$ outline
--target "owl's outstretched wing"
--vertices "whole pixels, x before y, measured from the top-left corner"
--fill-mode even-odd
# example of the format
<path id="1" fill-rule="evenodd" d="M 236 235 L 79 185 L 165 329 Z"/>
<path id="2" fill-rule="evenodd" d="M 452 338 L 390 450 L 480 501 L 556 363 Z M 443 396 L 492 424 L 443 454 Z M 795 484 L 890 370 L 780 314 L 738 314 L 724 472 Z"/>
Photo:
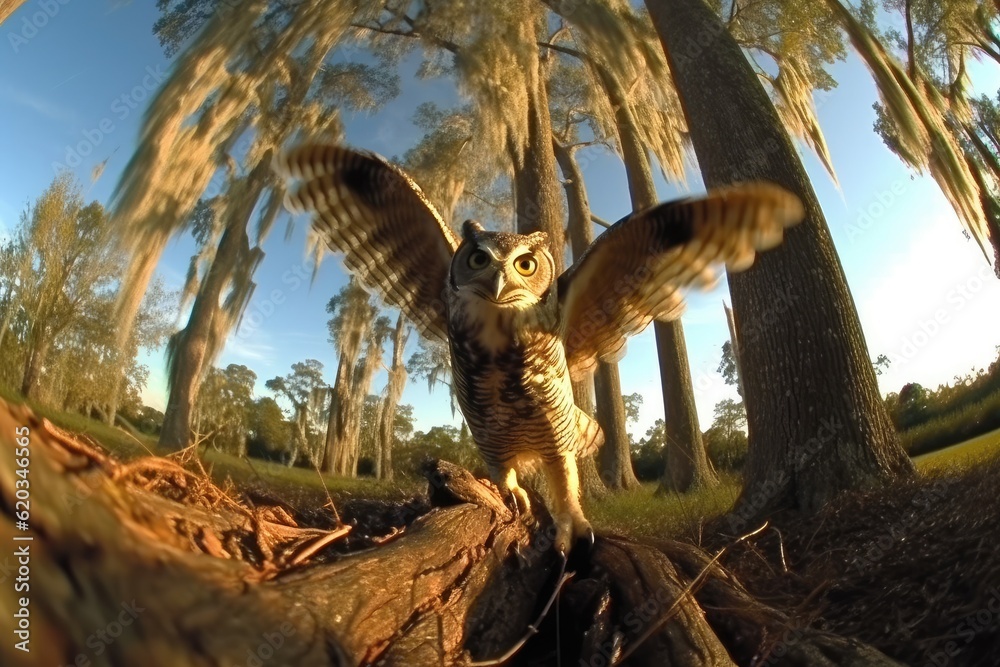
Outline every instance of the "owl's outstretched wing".
<path id="1" fill-rule="evenodd" d="M 760 182 L 715 190 L 704 197 L 664 203 L 622 219 L 600 235 L 584 255 L 559 277 L 560 326 L 570 372 L 574 380 L 582 378 L 599 360 L 611 361 L 621 352 L 627 337 L 643 330 L 653 319 L 666 321 L 678 318 L 685 307 L 681 288 L 688 286 L 710 288 L 716 281 L 716 264 L 725 264 L 731 272 L 750 268 L 756 252 L 772 248 L 781 242 L 784 229 L 799 222 L 805 214 L 800 199 L 780 187 Z"/>
<path id="2" fill-rule="evenodd" d="M 334 251 L 344 253 L 346 267 L 367 287 L 374 290 L 390 305 L 399 309 L 427 336 L 447 341 L 447 324 L 442 296 L 451 262 L 458 240 L 415 183 L 402 171 L 374 153 L 362 152 L 334 145 L 306 144 L 289 150 L 279 157 L 275 169 L 286 178 L 302 180 L 297 186 L 290 189 L 284 204 L 293 212 L 312 212 L 312 231 Z"/>

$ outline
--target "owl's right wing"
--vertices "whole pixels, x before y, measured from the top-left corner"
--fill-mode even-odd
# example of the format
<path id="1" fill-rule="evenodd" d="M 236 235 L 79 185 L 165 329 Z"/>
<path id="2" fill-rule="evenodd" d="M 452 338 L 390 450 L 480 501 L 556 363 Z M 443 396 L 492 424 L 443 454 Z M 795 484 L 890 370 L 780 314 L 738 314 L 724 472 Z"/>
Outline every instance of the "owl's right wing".
<path id="1" fill-rule="evenodd" d="M 285 178 L 302 180 L 297 186 L 290 189 L 284 204 L 294 212 L 311 212 L 312 231 L 334 251 L 344 253 L 346 267 L 367 287 L 374 290 L 391 306 L 398 308 L 424 335 L 447 341 L 447 325 L 445 304 L 442 297 L 452 257 L 460 242 L 414 182 L 402 171 L 374 153 L 357 151 L 336 145 L 306 144 L 289 150 L 279 157 L 275 169 Z"/>
<path id="2" fill-rule="evenodd" d="M 749 268 L 757 252 L 780 244 L 785 228 L 800 222 L 805 212 L 798 197 L 777 186 L 765 183 L 751 183 L 716 190 L 701 198 L 667 202 L 630 215 L 603 232 L 580 259 L 559 277 L 560 326 L 569 370 L 574 380 L 580 379 L 599 361 L 616 360 L 629 336 L 643 330 L 653 319 L 667 321 L 680 317 L 684 304 L 681 289 L 690 286 L 711 287 L 715 281 L 716 266 L 723 263 L 732 272 Z"/>

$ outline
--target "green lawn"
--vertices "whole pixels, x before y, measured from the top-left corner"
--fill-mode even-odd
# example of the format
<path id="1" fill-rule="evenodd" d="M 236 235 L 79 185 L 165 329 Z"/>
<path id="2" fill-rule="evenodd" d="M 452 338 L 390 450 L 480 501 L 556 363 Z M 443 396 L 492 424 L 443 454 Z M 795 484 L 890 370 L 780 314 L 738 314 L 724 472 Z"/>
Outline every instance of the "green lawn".
<path id="1" fill-rule="evenodd" d="M 999 429 L 955 445 L 913 458 L 920 472 L 928 473 L 957 467 L 962 468 L 971 467 L 986 458 L 991 458 L 1000 454 L 1000 429 Z"/>
<path id="2" fill-rule="evenodd" d="M 657 494 L 658 482 L 644 482 L 639 488 L 619 493 L 611 493 L 598 500 L 585 500 L 584 504 L 586 513 L 596 531 L 648 537 L 688 537 L 697 541 L 700 536 L 701 528 L 706 522 L 727 512 L 735 502 L 740 492 L 740 481 L 735 475 L 722 476 L 720 485 L 713 489 L 701 489 L 682 494 Z"/>
<path id="3" fill-rule="evenodd" d="M 57 426 L 65 430 L 82 435 L 99 443 L 120 458 L 129 459 L 155 452 L 156 438 L 142 434 L 134 436 L 119 428 L 112 427 L 98 421 L 73 412 L 64 412 L 41 405 L 33 401 L 25 401 L 19 393 L 0 387 L 0 398 L 12 403 L 26 403 L 38 415 L 44 417 Z"/>
<path id="4" fill-rule="evenodd" d="M 254 486 L 269 487 L 279 498 L 289 494 L 296 496 L 303 493 L 325 499 L 327 492 L 335 499 L 358 497 L 386 499 L 396 499 L 424 492 L 427 486 L 424 480 L 406 479 L 390 482 L 385 482 L 369 478 L 350 478 L 325 474 L 321 475 L 317 471 L 304 468 L 290 468 L 286 465 L 255 459 L 241 459 L 226 453 L 204 448 L 200 452 L 203 464 L 217 483 L 230 479 L 240 487 Z"/>

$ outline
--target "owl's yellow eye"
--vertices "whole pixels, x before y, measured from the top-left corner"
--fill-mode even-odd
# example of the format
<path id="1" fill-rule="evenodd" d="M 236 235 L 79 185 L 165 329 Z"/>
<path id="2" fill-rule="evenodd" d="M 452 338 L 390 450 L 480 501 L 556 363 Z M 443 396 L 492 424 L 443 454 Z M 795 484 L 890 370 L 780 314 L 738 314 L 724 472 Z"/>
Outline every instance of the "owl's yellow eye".
<path id="1" fill-rule="evenodd" d="M 514 267 L 519 274 L 526 277 L 533 275 L 537 269 L 537 262 L 532 255 L 527 254 L 521 256 L 515 260 Z"/>
<path id="2" fill-rule="evenodd" d="M 476 270 L 484 268 L 489 264 L 490 260 L 489 254 L 481 250 L 475 250 L 470 255 L 468 259 L 468 264 L 469 268 Z"/>

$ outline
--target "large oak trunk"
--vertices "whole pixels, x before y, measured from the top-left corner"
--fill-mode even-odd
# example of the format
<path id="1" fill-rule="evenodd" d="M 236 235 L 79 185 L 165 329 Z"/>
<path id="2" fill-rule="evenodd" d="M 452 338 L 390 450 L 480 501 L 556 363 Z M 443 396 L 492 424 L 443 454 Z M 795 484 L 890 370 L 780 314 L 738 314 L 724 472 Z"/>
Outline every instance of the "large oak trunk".
<path id="1" fill-rule="evenodd" d="M 192 413 L 205 372 L 213 337 L 228 333 L 220 330 L 219 320 L 222 316 L 222 297 L 240 262 L 248 262 L 250 253 L 249 240 L 246 229 L 253 209 L 264 187 L 270 168 L 270 150 L 245 179 L 245 187 L 229 195 L 241 198 L 239 202 L 230 204 L 226 213 L 229 219 L 220 240 L 218 250 L 195 300 L 187 326 L 177 334 L 170 372 L 170 391 L 158 446 L 169 451 L 179 451 L 189 444 Z"/>
<path id="2" fill-rule="evenodd" d="M 653 326 L 656 343 L 664 408 L 666 443 L 664 449 L 665 470 L 660 486 L 661 490 L 681 491 L 718 485 L 718 480 L 707 460 L 704 444 L 699 424 L 682 323 L 676 320 L 668 322 L 654 322 Z M 638 131 L 627 98 L 613 77 L 601 68 L 602 81 L 609 98 L 616 110 L 616 119 L 633 211 L 640 211 L 655 205 L 658 199 L 653 180 L 649 156 Z"/>
<path id="3" fill-rule="evenodd" d="M 806 208 L 806 221 L 789 231 L 781 247 L 758 257 L 752 269 L 729 277 L 736 322 L 750 441 L 745 490 L 733 519 L 739 528 L 781 506 L 815 510 L 841 491 L 880 484 L 893 477 L 912 473 L 913 466 L 899 445 L 881 399 L 857 313 L 820 206 L 790 138 L 780 124 L 777 113 L 735 41 L 703 0 L 646 0 L 663 45 L 683 107 L 706 186 L 715 187 L 752 179 L 771 180 L 798 194 Z"/>
<path id="4" fill-rule="evenodd" d="M 617 365 L 600 362 L 593 378 L 574 384 L 574 396 L 578 406 L 598 421 L 604 434 L 604 444 L 600 452 L 600 481 L 609 488 L 618 489 L 632 488 L 639 485 L 632 468 L 630 454 L 630 444 L 626 427 L 626 419 L 619 375 Z M 594 241 L 593 224 L 582 173 L 575 157 L 576 146 L 564 146 L 553 140 L 553 149 L 563 177 L 568 207 L 569 234 L 574 261 L 580 258 Z"/>
<path id="5" fill-rule="evenodd" d="M 639 483 L 633 471 L 629 438 L 626 429 L 626 416 L 622 397 L 620 375 L 617 363 L 607 363 L 599 362 L 594 377 L 596 395 L 602 399 L 597 401 L 596 408 L 597 419 L 604 431 L 605 443 L 598 455 L 601 478 L 610 489 L 628 489 L 638 487 Z"/>
<path id="6" fill-rule="evenodd" d="M 523 234 L 541 231 L 548 233 L 552 254 L 556 265 L 554 274 L 559 275 L 565 268 L 564 208 L 559 193 L 555 159 L 551 138 L 551 126 L 545 85 L 538 85 L 535 90 L 529 92 L 529 102 L 527 110 L 527 146 L 511 150 L 515 168 L 514 178 L 517 214 L 517 232 Z"/>
<path id="7" fill-rule="evenodd" d="M 684 492 L 703 487 L 713 487 L 718 485 L 718 478 L 709 461 L 700 430 L 697 413 L 694 403 L 693 386 L 682 325 L 679 320 L 665 325 L 656 322 L 656 339 L 658 355 L 660 362 L 665 408 L 665 441 L 664 450 L 665 470 L 659 486 L 659 492 Z M 680 387 L 670 387 L 672 382 Z"/>

